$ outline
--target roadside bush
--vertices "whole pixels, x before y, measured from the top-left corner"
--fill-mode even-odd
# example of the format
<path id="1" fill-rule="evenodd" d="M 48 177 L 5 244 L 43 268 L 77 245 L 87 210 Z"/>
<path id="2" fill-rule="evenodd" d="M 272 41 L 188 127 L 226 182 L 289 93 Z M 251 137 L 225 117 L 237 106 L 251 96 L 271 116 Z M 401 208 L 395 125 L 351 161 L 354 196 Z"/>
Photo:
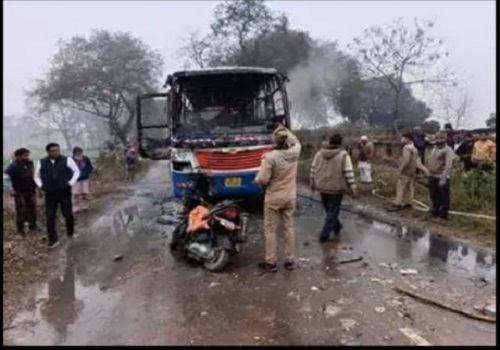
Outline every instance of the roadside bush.
<path id="1" fill-rule="evenodd" d="M 451 194 L 453 206 L 457 211 L 466 211 L 495 215 L 496 209 L 496 167 L 494 164 L 493 172 L 488 172 L 477 170 L 467 172 L 461 167 L 456 170 L 452 175 Z"/>

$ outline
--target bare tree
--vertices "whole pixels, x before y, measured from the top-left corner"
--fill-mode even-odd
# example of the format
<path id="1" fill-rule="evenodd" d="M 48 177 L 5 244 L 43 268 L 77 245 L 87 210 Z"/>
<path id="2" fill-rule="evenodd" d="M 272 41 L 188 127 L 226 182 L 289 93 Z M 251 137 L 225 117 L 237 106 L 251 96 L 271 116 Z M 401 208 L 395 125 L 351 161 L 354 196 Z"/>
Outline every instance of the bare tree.
<path id="1" fill-rule="evenodd" d="M 473 105 L 473 96 L 467 88 L 463 87 L 461 88 L 447 88 L 436 91 L 436 96 L 438 100 L 439 108 L 435 109 L 434 117 L 440 119 L 446 123 L 450 123 L 455 129 L 459 129 L 465 127 Z"/>
<path id="2" fill-rule="evenodd" d="M 190 67 L 193 62 L 197 67 L 202 69 L 208 66 L 210 58 L 211 41 L 209 36 L 201 37 L 199 31 L 194 31 L 185 39 L 186 43 L 185 45 L 181 47 L 180 52 L 181 56 L 187 57 L 186 67 Z"/>
<path id="3" fill-rule="evenodd" d="M 24 122 L 32 125 L 35 131 L 32 136 L 39 136 L 44 135 L 50 137 L 55 134 L 60 135 L 64 140 L 68 150 L 72 149 L 76 142 L 80 141 L 85 131 L 87 126 L 83 121 L 86 117 L 80 112 L 65 107 L 62 105 L 52 104 L 46 109 L 42 110 L 33 108 L 29 114 L 24 117 Z"/>
<path id="4" fill-rule="evenodd" d="M 393 120 L 400 119 L 400 100 L 401 94 L 405 88 L 410 88 L 418 84 L 424 86 L 432 84 L 453 84 L 455 74 L 444 64 L 444 60 L 450 55 L 445 49 L 443 40 L 433 37 L 431 32 L 434 25 L 433 21 L 415 19 L 413 29 L 405 26 L 402 19 L 398 19 L 386 27 L 375 27 L 367 28 L 359 38 L 355 38 L 349 47 L 358 55 L 363 66 L 363 73 L 366 78 L 385 78 L 395 93 L 395 104 Z"/>

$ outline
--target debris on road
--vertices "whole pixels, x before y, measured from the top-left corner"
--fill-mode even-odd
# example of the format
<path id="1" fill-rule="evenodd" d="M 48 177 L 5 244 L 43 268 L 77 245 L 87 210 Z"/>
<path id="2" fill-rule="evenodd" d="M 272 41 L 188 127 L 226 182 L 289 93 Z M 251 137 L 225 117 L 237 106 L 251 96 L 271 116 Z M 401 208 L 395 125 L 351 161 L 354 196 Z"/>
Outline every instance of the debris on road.
<path id="1" fill-rule="evenodd" d="M 392 270 L 396 269 L 398 265 L 395 263 L 379 263 L 380 268 L 381 267 L 388 268 Z"/>
<path id="2" fill-rule="evenodd" d="M 340 319 L 339 322 L 341 329 L 345 331 L 349 331 L 356 325 L 357 321 L 353 319 Z"/>
<path id="3" fill-rule="evenodd" d="M 211 284 L 210 282 L 209 288 L 210 288 L 220 285 L 220 283 L 216 282 L 212 282 Z"/>
<path id="4" fill-rule="evenodd" d="M 400 331 L 412 341 L 415 345 L 422 346 L 432 346 L 432 344 L 430 343 L 420 335 L 414 330 L 411 328 L 405 327 L 407 328 L 400 328 Z"/>
<path id="5" fill-rule="evenodd" d="M 327 319 L 328 318 L 335 317 L 340 313 L 342 309 L 340 307 L 329 304 L 328 304 L 324 307 L 323 312 Z"/>
<path id="6" fill-rule="evenodd" d="M 318 287 L 314 286 L 312 286 L 311 289 L 311 291 L 317 291 L 320 289 Z"/>
<path id="7" fill-rule="evenodd" d="M 386 311 L 385 307 L 375 307 L 375 308 L 374 310 L 378 313 L 384 313 Z"/>
<path id="8" fill-rule="evenodd" d="M 307 258 L 299 258 L 299 261 L 305 262 L 309 262 L 311 260 Z"/>
<path id="9" fill-rule="evenodd" d="M 358 256 L 360 257 L 351 258 L 340 260 L 337 262 L 340 264 L 344 264 L 348 263 L 357 262 L 363 260 L 363 258 L 362 256 Z"/>
<path id="10" fill-rule="evenodd" d="M 484 308 L 485 313 L 496 317 L 496 305 L 489 305 Z"/>
<path id="11" fill-rule="evenodd" d="M 412 297 L 416 299 L 448 310 L 462 315 L 469 318 L 483 321 L 487 322 L 496 323 L 496 317 L 494 318 L 478 314 L 471 313 L 440 301 L 433 298 L 429 296 L 425 296 L 418 293 L 399 286 L 393 288 L 398 292 Z"/>
<path id="12" fill-rule="evenodd" d="M 159 217 L 158 216 L 157 222 L 158 224 L 165 225 L 174 225 L 178 223 L 178 220 L 173 217 L 170 215 L 163 215 Z"/>
<path id="13" fill-rule="evenodd" d="M 123 259 L 123 255 L 118 254 L 114 256 L 113 259 L 115 261 L 119 261 Z"/>
<path id="14" fill-rule="evenodd" d="M 417 275 L 418 273 L 419 272 L 415 269 L 401 269 L 400 272 L 400 274 L 404 276 L 407 275 Z"/>
<path id="15" fill-rule="evenodd" d="M 361 341 L 358 339 L 354 339 L 350 340 L 341 340 L 340 343 L 341 345 L 350 346 L 361 346 Z"/>
<path id="16" fill-rule="evenodd" d="M 474 309 L 486 315 L 491 316 L 496 318 L 496 298 L 494 298 L 487 303 L 486 303 L 480 306 L 475 306 Z"/>

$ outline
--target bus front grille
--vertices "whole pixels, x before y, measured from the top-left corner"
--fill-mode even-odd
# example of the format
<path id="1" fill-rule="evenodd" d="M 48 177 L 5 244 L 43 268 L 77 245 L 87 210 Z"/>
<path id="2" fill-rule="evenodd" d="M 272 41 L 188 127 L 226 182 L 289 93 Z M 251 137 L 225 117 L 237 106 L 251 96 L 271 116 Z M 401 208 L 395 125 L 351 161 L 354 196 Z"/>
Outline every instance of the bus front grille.
<path id="1" fill-rule="evenodd" d="M 196 151 L 196 155 L 200 166 L 202 169 L 219 171 L 235 171 L 256 168 L 260 166 L 262 156 L 270 149 L 268 148 L 261 148 L 263 149 L 251 150 L 244 150 L 236 152 L 207 151 L 203 150 Z"/>

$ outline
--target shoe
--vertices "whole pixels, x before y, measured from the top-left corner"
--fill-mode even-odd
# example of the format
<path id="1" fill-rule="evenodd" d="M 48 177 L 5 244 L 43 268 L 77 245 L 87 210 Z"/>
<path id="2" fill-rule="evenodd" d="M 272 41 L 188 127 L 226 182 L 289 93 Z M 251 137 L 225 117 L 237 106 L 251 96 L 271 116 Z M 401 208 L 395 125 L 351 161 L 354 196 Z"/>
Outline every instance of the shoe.
<path id="1" fill-rule="evenodd" d="M 321 243 L 325 243 L 329 241 L 331 239 L 328 237 L 321 236 L 320 235 L 319 240 Z"/>
<path id="2" fill-rule="evenodd" d="M 337 238 L 339 236 L 341 231 L 343 227 L 343 226 L 340 222 L 337 227 L 334 231 L 334 234 Z"/>
<path id="3" fill-rule="evenodd" d="M 295 261 L 286 261 L 284 264 L 285 269 L 289 270 L 293 270 L 297 268 L 297 263 L 296 265 Z"/>
<path id="4" fill-rule="evenodd" d="M 58 241 L 54 242 L 56 243 L 49 244 L 49 249 L 53 249 L 60 245 L 60 242 Z"/>
<path id="5" fill-rule="evenodd" d="M 276 263 L 275 263 L 262 262 L 258 264 L 258 267 L 268 272 L 277 272 L 277 267 Z"/>

